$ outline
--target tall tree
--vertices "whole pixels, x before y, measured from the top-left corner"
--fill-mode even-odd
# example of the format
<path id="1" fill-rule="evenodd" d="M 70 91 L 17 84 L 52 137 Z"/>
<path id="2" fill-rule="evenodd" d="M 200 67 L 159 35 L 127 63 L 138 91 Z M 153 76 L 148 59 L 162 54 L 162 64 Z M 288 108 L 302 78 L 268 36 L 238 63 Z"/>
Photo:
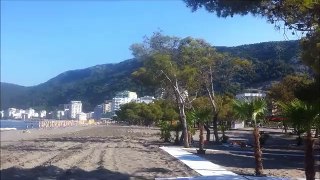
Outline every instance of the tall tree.
<path id="1" fill-rule="evenodd" d="M 280 82 L 273 84 L 268 94 L 270 97 L 276 101 L 289 102 L 297 98 L 297 92 L 302 88 L 307 86 L 313 82 L 307 75 L 287 75 L 287 76 L 283 78 Z"/>
<path id="2" fill-rule="evenodd" d="M 197 78 L 197 70 L 194 65 L 194 60 L 182 55 L 181 50 L 184 46 L 188 46 L 191 44 L 189 42 L 180 39 L 176 37 L 164 36 L 160 32 L 156 32 L 153 36 L 149 38 L 145 38 L 144 43 L 140 44 L 135 44 L 131 46 L 131 50 L 132 50 L 135 57 L 143 61 L 146 72 L 151 76 L 149 77 L 158 82 L 157 85 L 164 88 L 168 92 L 172 92 L 178 107 L 180 120 L 183 128 L 183 133 L 184 137 L 183 139 L 184 147 L 189 147 L 188 134 L 188 130 L 187 126 L 185 110 L 189 100 L 189 96 L 196 94 L 195 91 L 198 82 L 193 80 Z"/>
<path id="3" fill-rule="evenodd" d="M 254 145 L 255 167 L 255 171 L 256 175 L 261 175 L 263 174 L 262 153 L 259 139 L 260 137 L 259 128 L 257 125 L 257 120 L 262 117 L 265 113 L 267 109 L 267 105 L 265 100 L 260 98 L 256 98 L 252 100 L 244 98 L 245 99 L 238 100 L 234 100 L 234 104 L 233 106 L 235 115 L 241 119 L 244 120 L 250 120 L 253 122 L 254 128 L 253 132 L 254 140 Z"/>

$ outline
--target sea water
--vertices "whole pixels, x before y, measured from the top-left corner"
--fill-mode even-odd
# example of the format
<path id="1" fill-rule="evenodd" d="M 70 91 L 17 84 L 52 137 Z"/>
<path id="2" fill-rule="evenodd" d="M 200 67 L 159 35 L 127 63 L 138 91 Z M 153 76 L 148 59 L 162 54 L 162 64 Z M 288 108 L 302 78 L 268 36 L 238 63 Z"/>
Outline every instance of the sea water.
<path id="1" fill-rule="evenodd" d="M 35 128 L 39 128 L 39 121 L 33 120 L 13 120 L 9 119 L 7 120 L 0 120 L 0 130 L 5 130 L 9 128 L 16 128 L 18 130 L 22 130 Z"/>

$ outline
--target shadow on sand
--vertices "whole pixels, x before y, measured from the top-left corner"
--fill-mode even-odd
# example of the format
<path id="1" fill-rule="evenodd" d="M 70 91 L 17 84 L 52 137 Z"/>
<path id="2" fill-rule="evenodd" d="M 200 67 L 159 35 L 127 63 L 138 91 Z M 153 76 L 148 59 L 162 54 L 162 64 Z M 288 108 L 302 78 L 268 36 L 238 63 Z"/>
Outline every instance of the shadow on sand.
<path id="1" fill-rule="evenodd" d="M 105 179 L 120 180 L 139 179 L 143 180 L 147 178 L 143 178 L 145 177 L 134 176 L 117 172 L 115 172 L 102 168 L 97 169 L 99 170 L 87 171 L 77 168 L 64 170 L 58 167 L 54 166 L 38 166 L 31 169 L 23 169 L 15 167 L 8 168 L 0 171 L 1 176 L 1 180 L 22 180 L 47 179 L 70 180 L 68 179 L 79 180 L 85 180 L 89 179 L 94 180 L 107 180 Z"/>

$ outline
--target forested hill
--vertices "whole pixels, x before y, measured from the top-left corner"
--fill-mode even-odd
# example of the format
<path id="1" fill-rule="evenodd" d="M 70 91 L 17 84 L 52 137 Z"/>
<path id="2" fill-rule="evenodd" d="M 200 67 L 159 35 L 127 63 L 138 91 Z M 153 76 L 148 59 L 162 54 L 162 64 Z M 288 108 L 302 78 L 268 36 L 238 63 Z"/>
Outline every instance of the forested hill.
<path id="1" fill-rule="evenodd" d="M 272 59 L 277 60 L 283 60 L 289 63 L 292 59 L 297 57 L 299 53 L 298 51 L 299 47 L 299 41 L 295 40 L 291 41 L 281 41 L 265 42 L 253 44 L 236 46 L 235 47 L 231 47 L 219 46 L 215 47 L 218 51 L 223 52 L 229 53 L 235 56 L 246 58 L 258 61 L 264 61 Z"/>
<path id="2" fill-rule="evenodd" d="M 84 110 L 88 110 L 92 111 L 95 105 L 102 103 L 105 99 L 111 99 L 117 91 L 128 90 L 138 92 L 138 95 L 147 95 L 153 92 L 149 89 L 143 87 L 131 78 L 131 73 L 143 65 L 135 59 L 131 59 L 115 64 L 104 64 L 91 67 L 84 69 L 68 71 L 61 74 L 39 85 L 30 87 L 23 87 L 1 83 L 1 109 L 5 109 L 9 107 L 25 108 L 30 107 L 39 108 L 54 109 L 60 104 L 64 104 L 71 100 L 79 100 L 83 101 Z M 218 51 L 232 54 L 232 55 L 246 58 L 252 61 L 254 65 L 254 73 L 242 82 L 236 82 L 241 85 L 236 90 L 250 86 L 279 79 L 289 73 L 302 70 L 298 59 L 299 49 L 299 41 L 282 41 L 280 42 L 270 42 L 232 47 L 215 47 Z M 218 90 L 223 91 L 223 89 Z"/>

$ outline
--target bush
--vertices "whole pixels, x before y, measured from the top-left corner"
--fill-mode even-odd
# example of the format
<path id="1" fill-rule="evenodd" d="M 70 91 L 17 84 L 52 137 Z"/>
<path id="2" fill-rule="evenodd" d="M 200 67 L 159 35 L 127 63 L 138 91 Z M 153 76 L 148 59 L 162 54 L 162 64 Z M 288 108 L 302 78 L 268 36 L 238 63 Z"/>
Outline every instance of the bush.
<path id="1" fill-rule="evenodd" d="M 166 121 L 161 121 L 159 122 L 160 132 L 161 132 L 160 135 L 160 139 L 164 140 L 164 142 L 170 142 L 171 138 L 171 133 L 172 127 L 170 123 Z"/>

